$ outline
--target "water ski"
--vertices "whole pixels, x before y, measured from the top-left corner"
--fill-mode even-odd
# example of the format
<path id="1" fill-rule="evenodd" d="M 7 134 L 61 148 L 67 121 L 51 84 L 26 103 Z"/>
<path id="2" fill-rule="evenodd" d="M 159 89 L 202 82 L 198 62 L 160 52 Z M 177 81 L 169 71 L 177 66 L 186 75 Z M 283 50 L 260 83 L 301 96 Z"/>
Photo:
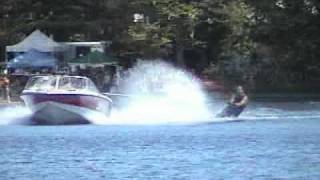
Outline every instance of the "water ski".
<path id="1" fill-rule="evenodd" d="M 222 112 L 216 115 L 216 117 L 222 118 L 229 117 L 237 117 L 242 113 L 245 108 L 245 106 L 237 106 L 233 104 L 229 104 Z"/>

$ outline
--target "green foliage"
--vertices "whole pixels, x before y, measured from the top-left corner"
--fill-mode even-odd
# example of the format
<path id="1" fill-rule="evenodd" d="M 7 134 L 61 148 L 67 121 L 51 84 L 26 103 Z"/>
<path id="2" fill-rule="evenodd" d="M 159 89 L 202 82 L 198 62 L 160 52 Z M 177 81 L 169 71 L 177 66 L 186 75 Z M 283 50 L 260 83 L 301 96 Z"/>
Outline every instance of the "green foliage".
<path id="1" fill-rule="evenodd" d="M 320 78 L 320 35 L 320 1 L 316 0 L 199 0 L 74 0 L 37 0 L 8 0 L 0 2 L 0 54 L 5 45 L 15 43 L 35 29 L 40 29 L 48 34 L 54 35 L 55 40 L 62 41 L 77 40 L 82 41 L 105 40 L 112 40 L 114 44 L 114 51 L 135 53 L 145 57 L 169 57 L 177 61 L 182 67 L 185 63 L 184 56 L 184 50 L 202 50 L 206 52 L 208 65 L 207 72 L 214 72 L 214 77 L 219 76 L 223 79 L 228 79 L 242 81 L 249 81 L 253 84 L 273 84 L 273 86 L 316 80 Z M 134 13 L 144 14 L 144 20 L 133 22 Z M 192 64 L 197 64 L 198 60 L 194 59 Z"/>
<path id="2" fill-rule="evenodd" d="M 146 12 L 144 15 L 152 20 L 149 22 L 132 24 L 129 28 L 129 34 L 132 39 L 130 40 L 139 42 L 143 41 L 148 42 L 144 48 L 144 49 L 153 48 L 158 48 L 159 51 L 161 51 L 163 46 L 170 44 L 175 47 L 178 51 L 183 49 L 187 47 L 192 47 L 196 43 L 196 39 L 194 38 L 195 28 L 197 24 L 198 18 L 202 10 L 193 3 L 184 1 L 166 0 L 153 0 L 141 1 L 137 0 L 132 2 L 137 8 L 135 9 L 139 12 L 143 12 L 146 6 L 151 13 Z M 183 60 L 180 59 L 181 65 Z"/>
<path id="3" fill-rule="evenodd" d="M 208 40 L 208 45 L 213 44 L 207 48 L 212 48 L 212 51 L 215 52 L 213 62 L 205 71 L 208 72 L 214 72 L 211 76 L 215 78 L 219 78 L 233 83 L 246 82 L 250 84 L 253 84 L 252 80 L 256 73 L 252 69 L 252 64 L 255 47 L 255 42 L 251 33 L 255 30 L 256 23 L 255 14 L 255 9 L 243 0 L 226 1 L 220 0 L 218 1 L 210 1 L 204 5 L 205 11 L 203 19 L 207 20 L 207 25 L 210 30 L 209 33 L 216 33 L 219 35 L 213 36 L 211 35 L 212 38 Z"/>
<path id="4" fill-rule="evenodd" d="M 10 0 L 8 1 L 0 2 L 0 6 L 6 11 L 2 11 L 3 15 L 6 19 L 6 28 L 9 32 L 14 34 L 21 33 L 29 33 L 37 28 L 47 32 L 49 34 L 53 34 L 56 40 L 65 41 L 70 40 L 76 34 L 83 34 L 84 38 L 83 40 L 87 40 L 108 39 L 115 36 L 111 34 L 116 31 L 123 31 L 127 26 L 126 22 L 128 21 L 126 11 L 122 11 L 119 13 L 122 8 L 126 8 L 127 1 L 115 2 L 112 0 L 93 0 L 89 1 L 85 0 L 73 0 L 69 1 L 61 0 L 57 0 L 53 1 L 49 0 L 42 0 L 38 1 L 28 0 Z M 115 4 L 114 6 L 110 6 L 111 2 Z M 122 21 L 123 23 L 118 23 Z"/>
<path id="5" fill-rule="evenodd" d="M 258 3 L 255 1 L 248 1 L 251 5 L 255 7 L 257 13 L 256 17 L 257 21 L 256 31 L 253 33 L 255 38 L 254 40 L 263 47 L 267 47 L 271 49 L 268 54 L 264 53 L 258 54 L 260 59 L 269 58 L 273 68 L 269 70 L 269 74 L 273 74 L 273 81 L 276 84 L 291 83 L 316 80 L 319 76 L 319 64 L 317 60 L 320 58 L 317 48 L 319 47 L 320 37 L 317 35 L 320 30 L 319 17 L 319 2 L 310 0 L 295 0 L 269 1 L 263 0 Z"/>
<path id="6" fill-rule="evenodd" d="M 252 52 L 253 45 L 253 41 L 251 37 L 253 27 L 255 23 L 254 16 L 254 9 L 248 5 L 244 1 L 238 0 L 240 1 L 232 1 L 228 3 L 224 6 L 222 10 L 224 14 L 223 24 L 227 27 L 228 31 L 228 35 L 226 37 L 223 41 L 224 47 L 224 52 L 227 54 L 233 53 L 237 53 L 241 55 L 250 56 Z"/>

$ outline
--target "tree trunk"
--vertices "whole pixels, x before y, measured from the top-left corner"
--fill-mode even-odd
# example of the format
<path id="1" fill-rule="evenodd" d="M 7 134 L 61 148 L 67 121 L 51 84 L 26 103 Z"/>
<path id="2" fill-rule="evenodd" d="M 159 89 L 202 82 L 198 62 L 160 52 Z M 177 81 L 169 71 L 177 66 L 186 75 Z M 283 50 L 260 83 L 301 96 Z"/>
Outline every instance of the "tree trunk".
<path id="1" fill-rule="evenodd" d="M 185 68 L 186 64 L 185 66 L 184 53 L 184 47 L 182 46 L 177 46 L 176 53 L 176 55 L 177 65 L 182 68 Z"/>

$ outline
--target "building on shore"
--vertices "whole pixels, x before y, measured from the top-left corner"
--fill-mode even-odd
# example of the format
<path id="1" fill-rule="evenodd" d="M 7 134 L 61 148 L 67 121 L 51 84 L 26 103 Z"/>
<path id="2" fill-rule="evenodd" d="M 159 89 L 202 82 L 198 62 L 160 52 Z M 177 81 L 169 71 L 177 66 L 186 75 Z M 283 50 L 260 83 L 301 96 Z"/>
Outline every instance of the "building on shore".
<path id="1" fill-rule="evenodd" d="M 39 30 L 36 30 L 33 32 L 23 40 L 17 44 L 6 47 L 6 62 L 7 68 L 11 69 L 11 73 L 25 73 L 29 74 L 33 72 L 46 72 L 50 69 L 50 72 L 65 72 L 70 69 L 69 65 L 69 61 L 75 59 L 83 57 L 88 55 L 89 53 L 98 52 L 105 54 L 111 45 L 111 41 L 87 42 L 57 42 L 43 33 Z"/>
<path id="2" fill-rule="evenodd" d="M 85 42 L 57 42 L 39 30 L 35 30 L 22 41 L 14 45 L 6 46 L 6 60 L 2 67 L 1 72 L 9 75 L 10 81 L 11 81 L 10 85 L 14 91 L 12 91 L 13 96 L 19 95 L 29 77 L 30 76 L 42 74 L 54 74 L 58 73 L 83 75 L 92 78 L 100 89 L 104 89 L 106 85 L 114 83 L 119 66 L 116 59 L 111 54 L 110 50 L 111 41 Z"/>

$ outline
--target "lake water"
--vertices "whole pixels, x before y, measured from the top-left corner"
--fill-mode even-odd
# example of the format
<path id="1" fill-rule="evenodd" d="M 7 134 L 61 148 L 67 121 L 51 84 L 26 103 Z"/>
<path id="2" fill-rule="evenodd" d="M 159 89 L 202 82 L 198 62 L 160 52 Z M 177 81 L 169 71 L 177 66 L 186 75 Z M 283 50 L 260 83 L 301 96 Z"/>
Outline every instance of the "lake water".
<path id="1" fill-rule="evenodd" d="M 178 179 L 209 179 L 305 179 L 309 180 L 320 179 L 320 102 L 303 99 L 295 101 L 253 101 L 238 121 L 212 119 L 212 123 L 196 123 L 185 125 L 98 125 L 66 126 L 38 126 L 4 125 L 0 126 L 0 179 L 30 179 L 34 180 L 85 179 Z M 215 105 L 210 105 L 213 109 Z"/>

